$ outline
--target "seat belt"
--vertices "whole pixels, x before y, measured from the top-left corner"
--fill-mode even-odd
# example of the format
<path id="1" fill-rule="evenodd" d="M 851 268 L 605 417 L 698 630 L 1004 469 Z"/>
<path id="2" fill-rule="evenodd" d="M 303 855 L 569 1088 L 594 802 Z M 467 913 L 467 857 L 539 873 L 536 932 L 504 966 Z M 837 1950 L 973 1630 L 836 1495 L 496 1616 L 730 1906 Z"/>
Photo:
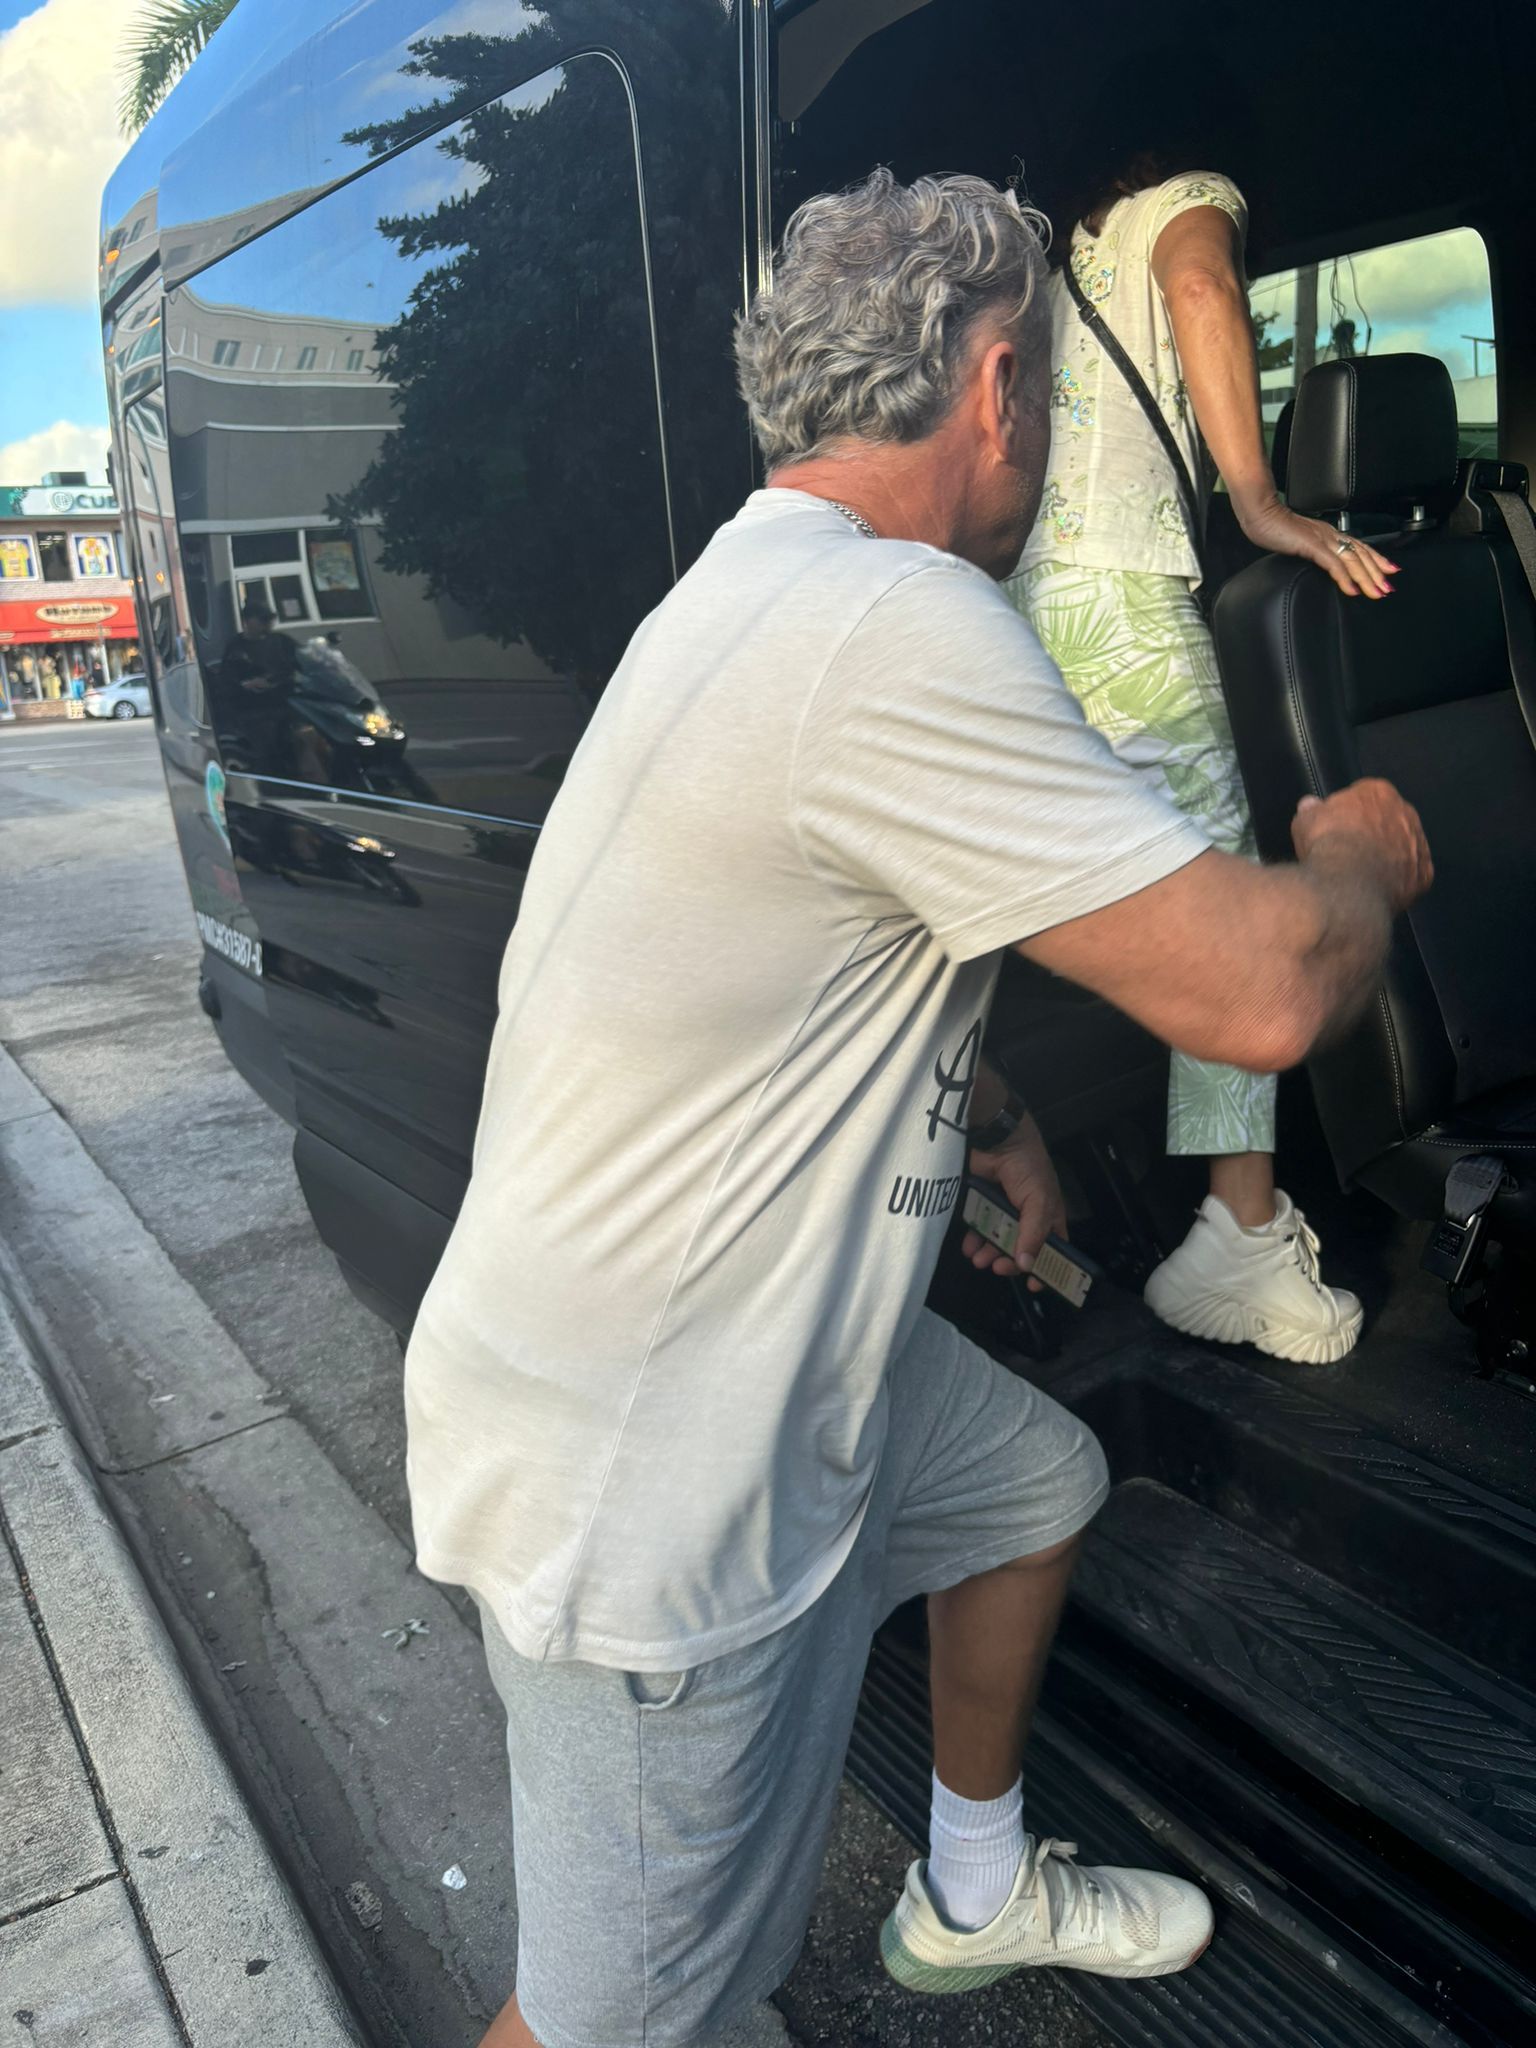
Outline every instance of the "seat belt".
<path id="1" fill-rule="evenodd" d="M 1527 499 L 1520 492 L 1494 488 L 1486 490 L 1485 494 L 1491 501 L 1514 548 L 1532 596 L 1536 601 L 1536 517 Z"/>
<path id="2" fill-rule="evenodd" d="M 1518 491 L 1490 487 L 1483 493 L 1493 505 L 1495 514 L 1511 542 L 1534 605 L 1536 601 L 1536 517 L 1528 500 Z M 1536 678 L 1520 673 L 1519 666 L 1511 663 L 1517 700 L 1532 741 L 1536 744 Z"/>

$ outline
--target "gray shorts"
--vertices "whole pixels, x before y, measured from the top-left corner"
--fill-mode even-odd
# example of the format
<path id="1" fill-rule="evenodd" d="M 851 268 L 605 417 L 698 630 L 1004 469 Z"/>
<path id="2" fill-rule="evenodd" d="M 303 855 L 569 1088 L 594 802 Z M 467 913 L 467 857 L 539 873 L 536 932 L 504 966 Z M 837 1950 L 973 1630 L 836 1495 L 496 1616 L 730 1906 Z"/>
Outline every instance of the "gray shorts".
<path id="1" fill-rule="evenodd" d="M 1089 1521 L 1108 1492 L 1104 1457 L 1083 1424 L 926 1310 L 891 1370 L 889 1432 L 865 1521 L 838 1578 L 803 1615 L 762 1640 L 683 1672 L 641 1675 L 585 1663 L 532 1663 L 513 1652 L 482 1605 L 489 1667 L 508 1714 L 519 1931 L 517 1985 L 521 2013 L 544 2048 L 680 2048 L 703 2041 L 777 1986 L 795 1963 L 811 1914 L 870 1641 L 896 1605 L 1065 1540 Z"/>

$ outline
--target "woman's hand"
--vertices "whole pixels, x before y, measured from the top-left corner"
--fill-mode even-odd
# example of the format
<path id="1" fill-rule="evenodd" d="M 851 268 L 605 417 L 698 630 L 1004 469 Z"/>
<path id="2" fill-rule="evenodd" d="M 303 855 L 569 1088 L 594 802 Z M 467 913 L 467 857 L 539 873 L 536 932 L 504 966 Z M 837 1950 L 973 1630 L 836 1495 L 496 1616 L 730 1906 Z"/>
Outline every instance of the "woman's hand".
<path id="1" fill-rule="evenodd" d="M 974 1150 L 970 1156 L 970 1171 L 999 1184 L 1020 1217 L 1013 1255 L 1005 1254 L 973 1230 L 966 1231 L 962 1251 L 979 1270 L 991 1270 L 1003 1279 L 1027 1272 L 1051 1231 L 1066 1236 L 1067 1218 L 1061 1189 L 1046 1146 L 1033 1119 L 1026 1114 L 1005 1144 L 993 1151 Z M 1029 1280 L 1030 1291 L 1040 1291 L 1040 1282 Z"/>
<path id="2" fill-rule="evenodd" d="M 1380 598 L 1391 593 L 1390 575 L 1397 573 L 1397 566 L 1360 539 L 1341 533 L 1329 524 L 1291 512 L 1275 494 L 1250 511 L 1233 504 L 1244 533 L 1254 544 L 1270 552 L 1305 559 L 1325 570 L 1345 594 Z"/>

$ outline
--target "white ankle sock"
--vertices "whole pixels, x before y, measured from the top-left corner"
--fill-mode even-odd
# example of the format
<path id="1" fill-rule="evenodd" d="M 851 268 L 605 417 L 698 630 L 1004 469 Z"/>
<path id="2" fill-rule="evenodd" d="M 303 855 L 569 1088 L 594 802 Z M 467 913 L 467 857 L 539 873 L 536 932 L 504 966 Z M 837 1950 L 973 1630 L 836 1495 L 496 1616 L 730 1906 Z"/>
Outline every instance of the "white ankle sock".
<path id="1" fill-rule="evenodd" d="M 975 1931 L 995 1919 L 1011 1892 L 1025 1848 L 1020 1780 L 1004 1796 L 988 1801 L 969 1801 L 949 1791 L 934 1773 L 927 1881 L 930 1896 L 945 1920 L 961 1931 Z"/>

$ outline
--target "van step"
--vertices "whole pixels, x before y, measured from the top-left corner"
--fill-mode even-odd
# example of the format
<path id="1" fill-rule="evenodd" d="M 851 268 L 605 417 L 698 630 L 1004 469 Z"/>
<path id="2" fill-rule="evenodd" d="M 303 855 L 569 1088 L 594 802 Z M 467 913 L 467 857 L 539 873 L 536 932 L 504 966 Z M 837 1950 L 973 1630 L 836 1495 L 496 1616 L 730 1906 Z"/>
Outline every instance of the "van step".
<path id="1" fill-rule="evenodd" d="M 1302 1563 L 1450 1651 L 1536 1692 L 1536 1511 L 1446 1469 L 1305 1388 L 1169 1336 L 1139 1337 L 1077 1369 L 1025 1371 L 1091 1425 L 1103 1445 L 1117 1480 L 1153 1479 Z"/>
<path id="2" fill-rule="evenodd" d="M 1112 1764 L 1074 1738 L 1053 1714 L 1042 1708 L 1032 1733 L 1026 1768 L 1026 1795 L 1031 1826 L 1082 1841 L 1086 1858 L 1132 1866 L 1176 1869 L 1206 1884 L 1218 1905 L 1217 1937 L 1193 1970 L 1157 1981 L 1134 1982 L 1069 1973 L 1066 1982 L 1112 2040 L 1126 2048 L 1410 2048 L 1463 2048 L 1465 2038 L 1425 2012 L 1301 1914 L 1293 1900 L 1118 1776 Z M 900 1616 L 875 1641 L 849 1755 L 850 1775 L 921 1849 L 926 1843 L 931 1745 L 925 1656 Z"/>
<path id="3" fill-rule="evenodd" d="M 1130 1637 L 1177 1678 L 1217 1699 L 1322 1780 L 1522 1911 L 1536 1911 L 1536 1700 L 1161 1484 L 1139 1479 L 1118 1487 L 1087 1546 L 1073 1590 L 1079 1604 L 1106 1627 Z"/>

